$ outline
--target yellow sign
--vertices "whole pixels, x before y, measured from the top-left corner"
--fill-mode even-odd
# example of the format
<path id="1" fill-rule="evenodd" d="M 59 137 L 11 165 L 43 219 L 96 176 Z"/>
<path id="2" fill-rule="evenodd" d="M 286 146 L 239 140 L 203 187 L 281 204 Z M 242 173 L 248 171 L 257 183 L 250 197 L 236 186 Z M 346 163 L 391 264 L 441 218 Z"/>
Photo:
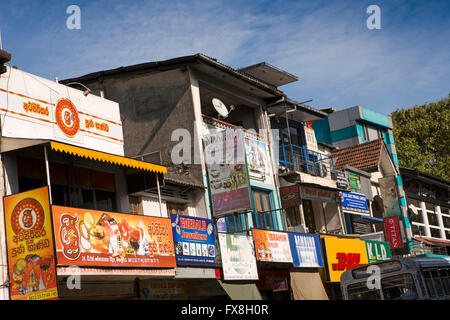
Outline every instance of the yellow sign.
<path id="1" fill-rule="evenodd" d="M 345 271 L 361 265 L 367 264 L 368 260 L 366 246 L 365 242 L 357 239 L 343 239 L 323 238 L 327 259 L 328 280 L 332 282 L 339 282 L 341 276 Z"/>
<path id="2" fill-rule="evenodd" d="M 37 189 L 4 197 L 4 208 L 8 254 L 9 276 L 11 281 L 10 292 L 11 300 L 30 300 L 57 299 L 57 287 L 53 239 L 48 187 Z"/>

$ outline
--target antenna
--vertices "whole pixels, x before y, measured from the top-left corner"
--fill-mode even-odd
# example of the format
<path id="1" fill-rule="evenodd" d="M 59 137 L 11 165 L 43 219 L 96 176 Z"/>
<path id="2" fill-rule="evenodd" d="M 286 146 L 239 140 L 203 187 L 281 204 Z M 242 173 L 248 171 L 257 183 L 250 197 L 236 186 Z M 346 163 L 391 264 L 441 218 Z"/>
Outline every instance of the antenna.
<path id="1" fill-rule="evenodd" d="M 232 105 L 230 106 L 230 110 L 228 110 L 224 103 L 220 100 L 216 98 L 212 98 L 212 103 L 216 111 L 218 112 L 219 116 L 218 116 L 220 120 L 220 117 L 225 118 L 227 118 L 232 110 L 234 110 L 234 105 Z"/>

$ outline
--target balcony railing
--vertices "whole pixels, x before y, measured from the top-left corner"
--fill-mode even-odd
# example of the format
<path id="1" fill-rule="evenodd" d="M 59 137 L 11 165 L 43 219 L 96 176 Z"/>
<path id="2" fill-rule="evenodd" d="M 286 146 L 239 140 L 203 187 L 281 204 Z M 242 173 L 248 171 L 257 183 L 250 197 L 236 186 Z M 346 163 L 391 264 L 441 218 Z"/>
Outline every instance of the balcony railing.
<path id="1" fill-rule="evenodd" d="M 219 129 L 227 129 L 238 128 L 237 126 L 223 121 L 209 116 L 203 115 L 202 114 L 203 122 L 206 124 L 212 127 Z M 257 132 L 256 131 L 243 128 L 244 137 L 247 138 L 257 140 L 263 142 L 265 142 L 265 137 L 264 135 Z"/>
<path id="2" fill-rule="evenodd" d="M 326 154 L 308 149 L 304 147 L 291 144 L 286 144 L 281 141 L 279 151 L 279 164 L 291 170 L 301 172 L 320 177 L 328 177 L 336 180 L 336 175 L 334 167 L 334 158 Z"/>
<path id="3" fill-rule="evenodd" d="M 268 211 L 260 212 L 252 211 L 254 212 L 241 212 L 232 214 L 224 217 L 226 225 L 227 230 L 226 231 L 230 233 L 248 233 L 252 228 L 275 231 L 286 231 L 284 226 L 285 214 L 284 210 L 280 208 L 281 209 L 273 209 Z"/>

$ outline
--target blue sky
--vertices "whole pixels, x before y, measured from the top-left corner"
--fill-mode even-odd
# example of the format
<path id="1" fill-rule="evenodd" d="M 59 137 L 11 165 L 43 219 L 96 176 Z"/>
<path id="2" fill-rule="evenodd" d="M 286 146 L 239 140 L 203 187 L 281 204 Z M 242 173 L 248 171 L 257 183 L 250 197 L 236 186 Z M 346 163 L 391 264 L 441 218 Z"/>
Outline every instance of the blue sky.
<path id="1" fill-rule="evenodd" d="M 333 107 L 337 109 L 360 105 L 388 114 L 397 108 L 406 108 L 447 97 L 450 92 L 450 1 L 444 1 L 357 0 L 334 1 L 328 0 L 294 1 L 247 1 L 241 0 L 215 1 L 109 0 L 72 1 L 58 0 L 1 0 L 0 5 L 0 28 L 2 35 L 3 48 L 13 54 L 11 65 L 17 65 L 21 69 L 50 79 L 74 77 L 101 70 L 198 53 L 203 53 L 233 67 L 238 68 L 264 61 L 298 76 L 300 81 L 280 87 L 289 97 L 298 101 L 313 100 L 310 105 L 317 108 Z M 81 30 L 70 30 L 66 28 L 67 6 L 75 4 L 81 8 Z M 370 30 L 366 27 L 367 7 L 374 4 L 381 8 L 381 30 Z"/>

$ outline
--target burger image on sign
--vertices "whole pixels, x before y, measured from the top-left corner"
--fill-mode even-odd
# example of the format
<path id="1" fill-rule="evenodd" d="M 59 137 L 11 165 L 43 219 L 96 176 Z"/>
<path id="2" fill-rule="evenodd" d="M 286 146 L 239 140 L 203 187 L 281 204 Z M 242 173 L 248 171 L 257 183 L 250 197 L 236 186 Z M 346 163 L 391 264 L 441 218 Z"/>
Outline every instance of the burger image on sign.
<path id="1" fill-rule="evenodd" d="M 69 137 L 74 137 L 78 132 L 80 128 L 80 121 L 79 116 L 77 110 L 72 102 L 69 99 L 63 98 L 57 102 L 55 110 L 55 118 L 58 125 L 62 132 Z"/>

